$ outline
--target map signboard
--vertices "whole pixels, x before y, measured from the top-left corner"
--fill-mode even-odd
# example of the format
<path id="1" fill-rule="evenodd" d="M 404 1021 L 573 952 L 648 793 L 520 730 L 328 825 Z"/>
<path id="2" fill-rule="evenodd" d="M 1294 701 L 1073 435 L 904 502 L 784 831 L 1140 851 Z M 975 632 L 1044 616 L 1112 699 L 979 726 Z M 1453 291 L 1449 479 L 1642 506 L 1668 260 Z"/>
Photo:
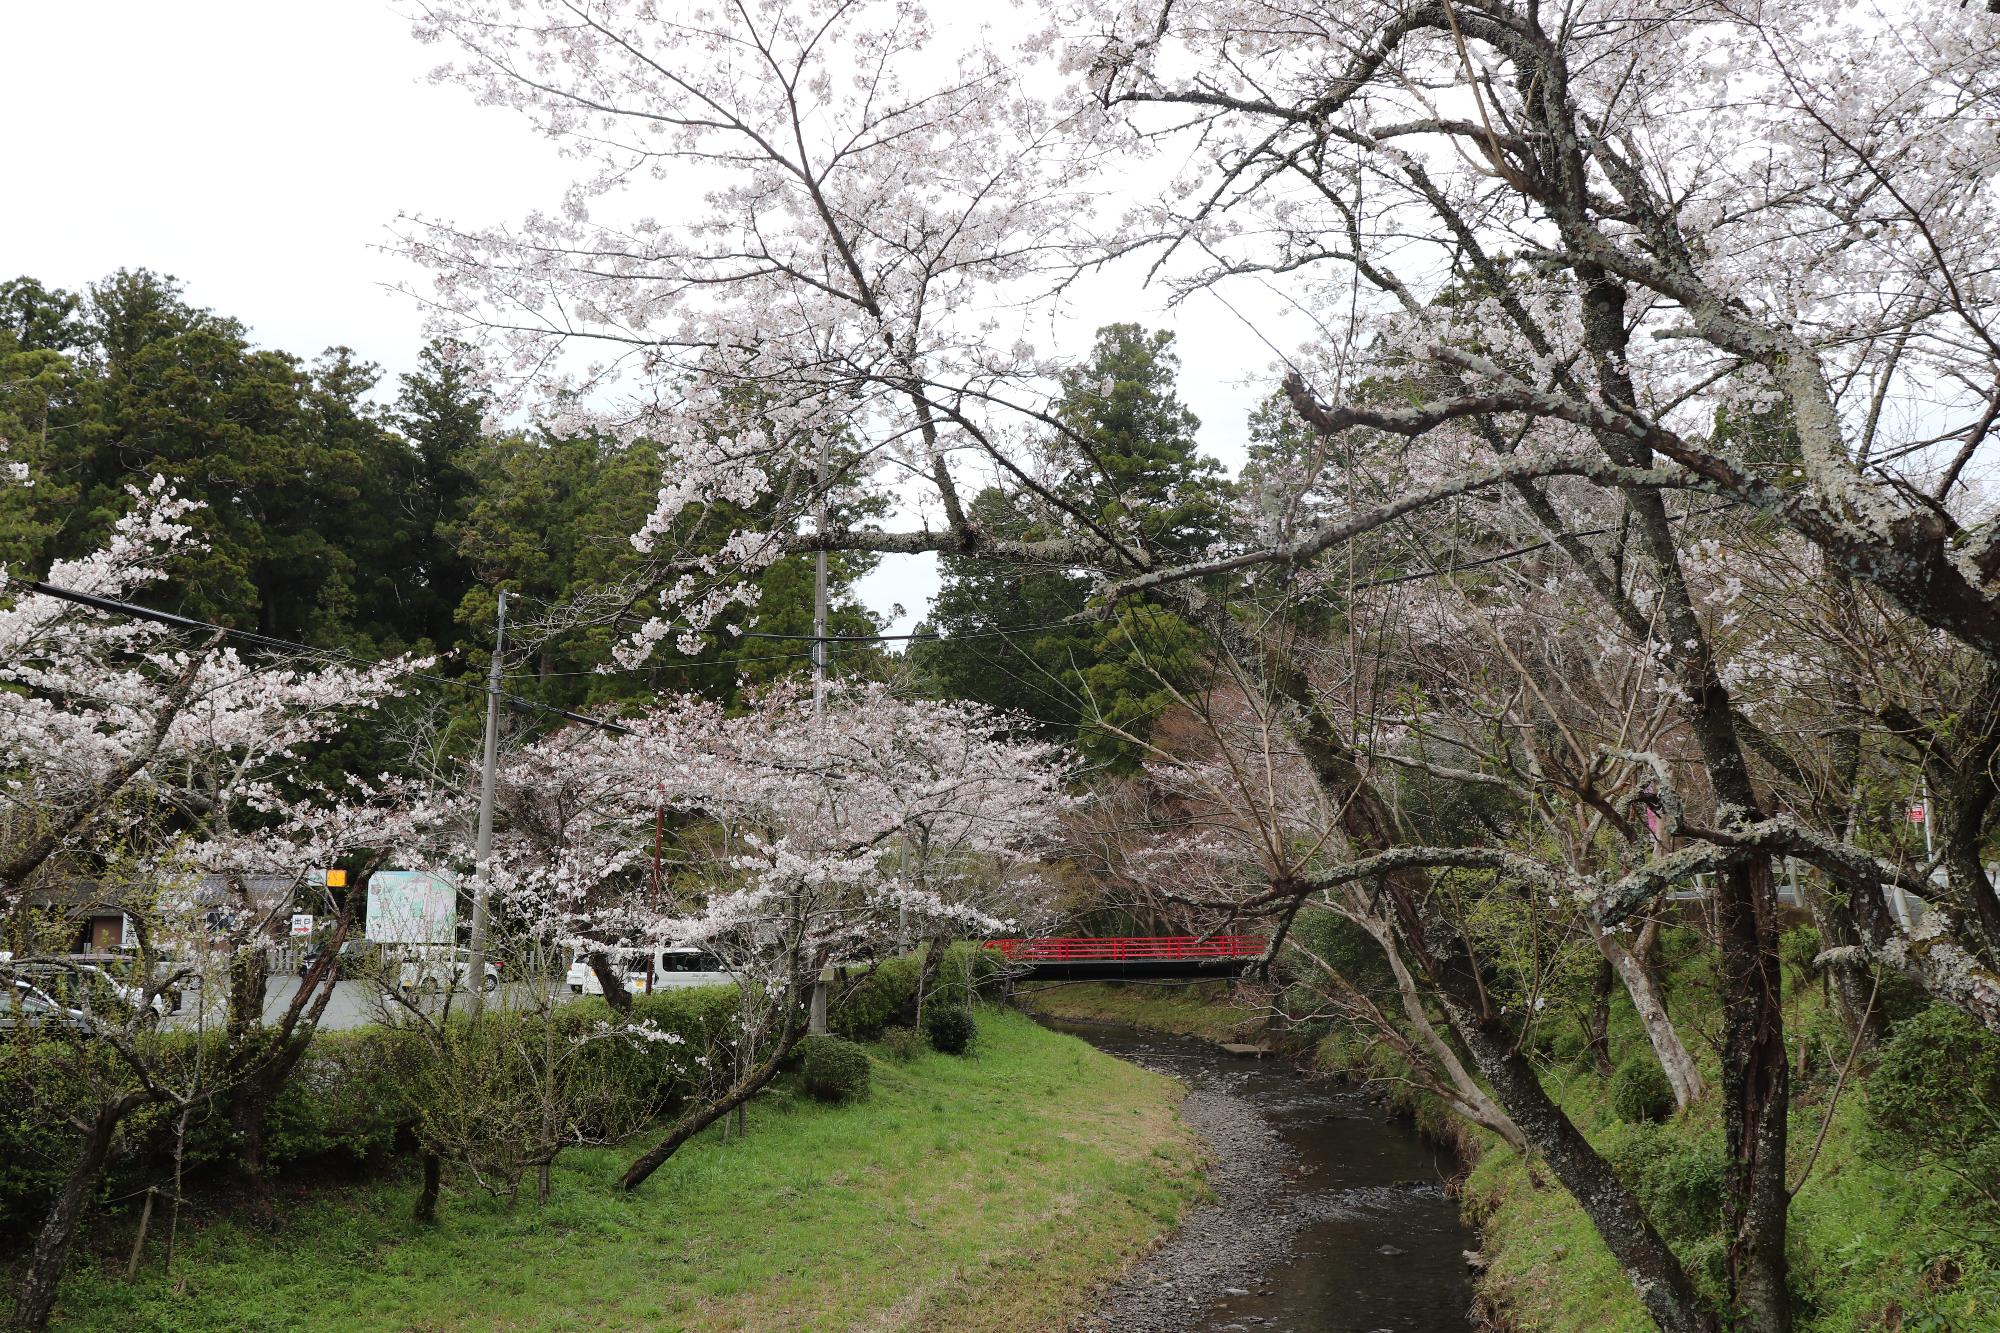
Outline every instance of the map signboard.
<path id="1" fill-rule="evenodd" d="M 376 943 L 451 944 L 456 936 L 457 885 L 450 877 L 437 872 L 392 870 L 374 872 L 368 879 L 366 937 Z"/>

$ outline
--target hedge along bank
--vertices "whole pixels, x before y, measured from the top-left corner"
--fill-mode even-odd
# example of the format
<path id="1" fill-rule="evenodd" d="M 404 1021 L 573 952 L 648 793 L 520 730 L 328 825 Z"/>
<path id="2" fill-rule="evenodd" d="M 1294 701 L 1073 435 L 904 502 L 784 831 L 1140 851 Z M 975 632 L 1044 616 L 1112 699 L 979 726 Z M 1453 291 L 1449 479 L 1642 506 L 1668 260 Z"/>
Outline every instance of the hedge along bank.
<path id="1" fill-rule="evenodd" d="M 435 1047 L 414 1031 L 380 1026 L 318 1034 L 270 1107 L 266 1127 L 270 1171 L 275 1178 L 329 1165 L 376 1164 L 413 1146 L 412 1132 L 423 1112 L 416 1090 Z M 13 1246 L 38 1224 L 75 1157 L 77 1134 L 63 1113 L 93 1075 L 113 1075 L 114 1053 L 100 1045 L 17 1039 L 0 1041 L 0 1233 Z M 625 1122 L 672 1113 L 694 1089 L 683 1053 L 724 1049 L 741 1007 L 733 987 L 715 987 L 635 996 L 629 1020 L 678 1041 L 591 1041 L 584 1047 L 582 1074 L 611 1081 L 622 1104 L 609 1119 Z M 235 1158 L 235 1142 L 221 1100 L 191 1116 L 183 1138 L 170 1107 L 145 1107 L 127 1121 L 99 1192 L 98 1203 L 130 1208 L 151 1187 L 172 1191 L 177 1151 L 182 1178 L 191 1181 Z M 834 987 L 828 1020 L 833 1033 L 850 1040 L 868 1040 L 915 1017 L 919 965 L 915 959 L 895 958 L 851 974 Z M 925 1007 L 962 1007 L 997 981 L 997 964 L 979 951 L 959 946 L 933 976 Z M 215 1060 L 225 1044 L 221 1032 L 158 1031 L 145 1037 L 172 1061 Z M 587 999 L 560 1006 L 549 1017 L 559 1039 L 581 1038 L 613 1020 L 603 1001 Z M 488 1011 L 483 1024 L 534 1025 L 545 1020 L 535 1012 Z"/>

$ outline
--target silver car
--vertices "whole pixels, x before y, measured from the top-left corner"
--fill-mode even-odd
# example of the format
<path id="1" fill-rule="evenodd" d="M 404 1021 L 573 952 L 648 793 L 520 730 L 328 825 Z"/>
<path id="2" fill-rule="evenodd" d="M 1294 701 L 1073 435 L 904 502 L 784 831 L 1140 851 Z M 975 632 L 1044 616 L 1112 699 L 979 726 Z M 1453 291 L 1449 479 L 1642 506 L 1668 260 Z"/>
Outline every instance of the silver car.
<path id="1" fill-rule="evenodd" d="M 95 1030 L 88 1015 L 82 1010 L 62 1003 L 25 979 L 16 977 L 0 989 L 0 1031 L 31 1030 L 90 1035 Z"/>

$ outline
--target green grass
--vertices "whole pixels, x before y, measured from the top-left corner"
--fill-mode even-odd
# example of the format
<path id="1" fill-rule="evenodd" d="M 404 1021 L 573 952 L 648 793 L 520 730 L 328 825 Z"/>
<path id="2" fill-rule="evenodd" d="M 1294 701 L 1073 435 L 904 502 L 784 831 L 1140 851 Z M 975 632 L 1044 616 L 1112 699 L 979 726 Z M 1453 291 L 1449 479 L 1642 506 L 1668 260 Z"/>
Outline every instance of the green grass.
<path id="1" fill-rule="evenodd" d="M 222 1221 L 184 1233 L 171 1278 L 153 1264 L 128 1286 L 112 1254 L 66 1281 L 60 1312 L 64 1327 L 130 1330 L 289 1329 L 1028 1329 L 1061 1327 L 1093 1289 L 1173 1225 L 1200 1188 L 1197 1146 L 1176 1115 L 1179 1086 L 1007 1012 L 986 1011 L 971 1058 L 927 1054 L 909 1063 L 876 1059 L 869 1101 L 830 1109 L 777 1090 L 752 1105 L 749 1138 L 725 1142 L 714 1130 L 691 1143 L 632 1197 L 615 1189 L 630 1150 L 575 1151 L 558 1164 L 550 1203 L 506 1206 L 466 1187 L 447 1195 L 440 1225 L 426 1230 L 409 1220 L 414 1184 L 404 1177 L 311 1196 L 290 1206 L 270 1232 Z"/>
<path id="2" fill-rule="evenodd" d="M 1790 1208 L 1789 1235 L 1796 1327 L 1803 1333 L 1872 1333 L 1876 1330 L 2000 1330 L 2000 1256 L 1991 1233 L 1973 1222 L 1941 1173 L 1899 1171 L 1872 1159 L 1864 1131 L 1866 1084 L 1850 1080 L 1837 1106 L 1821 1155 Z M 1517 1333 L 1560 1333 L 1585 1328 L 1612 1333 L 1644 1333 L 1652 1328 L 1629 1284 L 1575 1201 L 1550 1180 L 1535 1182 L 1518 1156 L 1496 1147 L 1473 1167 L 1463 1189 L 1469 1211 L 1483 1219 L 1483 1247 L 1491 1265 L 1481 1289 Z M 1610 1152 L 1641 1132 L 1611 1119 L 1596 1077 L 1572 1067 L 1548 1070 L 1543 1081 L 1598 1148 Z M 1836 1026 L 1815 992 L 1794 993 L 1786 1022 L 1792 1039 L 1814 1042 L 1823 1069 L 1846 1058 L 1845 1042 L 1831 1040 Z M 1661 1127 L 1652 1143 L 1662 1149 L 1700 1146 L 1719 1154 L 1723 1143 L 1718 1094 L 1713 1091 L 1701 1104 Z M 1828 1106 L 1823 1075 L 1794 1100 L 1789 1137 L 1790 1179 L 1799 1179 Z M 1719 1238 L 1677 1248 L 1712 1292 L 1719 1289 Z M 1713 1086 L 1719 1077 L 1711 1052 L 1702 1052 L 1703 1073 Z M 1696 997 L 1684 992 L 1676 996 L 1691 1010 Z"/>
<path id="3" fill-rule="evenodd" d="M 1220 1042 L 1248 1041 L 1264 1026 L 1262 1017 L 1230 1003 L 1229 982 L 1174 984 L 1095 982 L 1058 984 L 1017 990 L 1016 1001 L 1029 1011 L 1055 1018 L 1119 1022 L 1161 1033 L 1199 1037 Z"/>

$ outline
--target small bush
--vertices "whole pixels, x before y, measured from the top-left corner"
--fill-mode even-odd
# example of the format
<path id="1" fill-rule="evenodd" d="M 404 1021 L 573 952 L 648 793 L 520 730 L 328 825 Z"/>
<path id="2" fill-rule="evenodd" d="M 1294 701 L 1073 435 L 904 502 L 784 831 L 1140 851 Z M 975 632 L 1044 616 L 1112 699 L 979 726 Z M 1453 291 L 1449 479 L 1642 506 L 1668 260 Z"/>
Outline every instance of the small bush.
<path id="1" fill-rule="evenodd" d="M 1818 931 L 1809 925 L 1800 925 L 1784 933 L 1780 942 L 1780 956 L 1782 964 L 1792 975 L 1796 982 L 1816 978 L 1819 973 L 1814 961 L 1822 950 L 1822 942 Z"/>
<path id="2" fill-rule="evenodd" d="M 1547 1057 L 1557 1066 L 1573 1069 L 1585 1069 L 1591 1066 L 1589 1035 L 1580 1023 L 1566 1022 L 1540 1023 L 1537 1043 Z"/>
<path id="3" fill-rule="evenodd" d="M 1633 1189 L 1661 1234 L 1673 1242 L 1692 1241 L 1721 1234 L 1727 1185 L 1727 1162 L 1708 1139 L 1689 1140 L 1685 1127 L 1642 1124 L 1609 1153 L 1615 1168 Z"/>
<path id="4" fill-rule="evenodd" d="M 963 1055 L 971 1043 L 975 1032 L 974 1020 L 969 1012 L 958 1008 L 940 1007 L 931 1010 L 926 1016 L 924 1026 L 925 1034 L 932 1048 L 944 1054 Z"/>
<path id="5" fill-rule="evenodd" d="M 409 1033 L 371 1026 L 353 1031 L 318 1033 L 290 1079 L 282 1086 L 267 1116 L 266 1131 L 270 1165 L 276 1169 L 292 1162 L 332 1156 L 356 1162 L 388 1154 L 400 1134 L 418 1115 L 411 1096 L 411 1081 L 426 1056 Z M 157 1153 L 171 1153 L 170 1140 L 155 1145 Z"/>
<path id="6" fill-rule="evenodd" d="M 1676 1110 L 1672 1089 L 1656 1059 L 1647 1051 L 1634 1054 L 1618 1067 L 1612 1078 L 1610 1089 L 1613 1111 L 1619 1119 L 1628 1122 L 1659 1121 L 1667 1119 Z"/>
<path id="7" fill-rule="evenodd" d="M 1880 1060 L 1867 1085 L 1867 1120 L 1871 1147 L 1879 1159 L 1900 1166 L 1940 1166 L 1974 1195 L 1989 1200 L 2000 1191 L 2000 1137 L 1993 1129 L 2000 1116 L 2000 1040 L 1954 1009 L 1939 1004 L 1902 1023 L 1882 1049 Z"/>
<path id="8" fill-rule="evenodd" d="M 833 1036 L 808 1036 L 799 1043 L 803 1083 L 809 1095 L 822 1102 L 837 1103 L 864 1098 L 869 1091 L 870 1067 L 866 1052 L 854 1043 Z"/>
<path id="9" fill-rule="evenodd" d="M 908 1063 L 922 1055 L 928 1047 L 923 1036 L 911 1027 L 890 1027 L 881 1034 L 880 1043 L 885 1056 L 900 1063 Z"/>

